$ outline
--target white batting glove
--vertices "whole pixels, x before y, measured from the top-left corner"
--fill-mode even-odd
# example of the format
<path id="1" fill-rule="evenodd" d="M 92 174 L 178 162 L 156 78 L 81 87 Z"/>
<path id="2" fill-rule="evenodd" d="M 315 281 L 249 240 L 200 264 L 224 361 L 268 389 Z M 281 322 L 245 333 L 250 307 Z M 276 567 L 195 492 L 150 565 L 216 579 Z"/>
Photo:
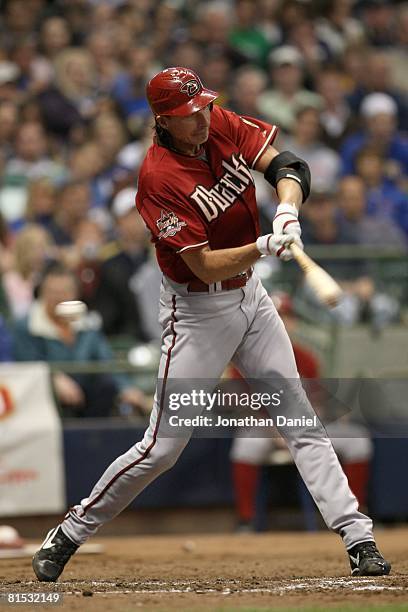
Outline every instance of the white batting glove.
<path id="1" fill-rule="evenodd" d="M 277 208 L 273 221 L 273 233 L 277 235 L 287 234 L 296 235 L 300 238 L 301 234 L 301 228 L 298 219 L 298 211 L 295 205 L 284 203 L 280 203 Z"/>
<path id="2" fill-rule="evenodd" d="M 258 238 L 256 242 L 256 246 L 259 252 L 263 255 L 274 255 L 285 262 L 293 258 L 290 248 L 291 243 L 296 243 L 303 251 L 303 244 L 298 235 L 296 234 L 283 234 L 279 235 L 271 234 L 267 234 Z"/>

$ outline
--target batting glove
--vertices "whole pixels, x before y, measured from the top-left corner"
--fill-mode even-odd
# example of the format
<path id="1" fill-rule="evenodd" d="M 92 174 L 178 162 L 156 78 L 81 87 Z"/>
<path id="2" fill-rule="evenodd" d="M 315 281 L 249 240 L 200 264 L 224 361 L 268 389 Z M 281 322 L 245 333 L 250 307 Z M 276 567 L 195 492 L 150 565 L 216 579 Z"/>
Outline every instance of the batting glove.
<path id="1" fill-rule="evenodd" d="M 256 246 L 259 252 L 263 255 L 274 255 L 283 261 L 287 261 L 293 258 L 290 248 L 291 243 L 295 243 L 303 250 L 303 244 L 298 235 L 296 234 L 284 234 L 278 235 L 272 234 L 268 234 L 258 238 L 256 242 Z"/>
<path id="2" fill-rule="evenodd" d="M 277 235 L 288 234 L 297 235 L 300 239 L 301 233 L 301 228 L 298 219 L 298 211 L 296 206 L 286 203 L 280 203 L 277 208 L 273 221 L 273 233 Z"/>

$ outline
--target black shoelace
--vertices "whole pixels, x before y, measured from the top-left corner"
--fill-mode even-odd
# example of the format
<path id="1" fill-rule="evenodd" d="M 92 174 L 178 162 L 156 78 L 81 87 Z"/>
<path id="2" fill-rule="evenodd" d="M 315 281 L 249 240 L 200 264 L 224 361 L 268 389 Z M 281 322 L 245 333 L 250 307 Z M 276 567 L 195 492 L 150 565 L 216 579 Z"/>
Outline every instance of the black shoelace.
<path id="1" fill-rule="evenodd" d="M 373 542 L 368 542 L 362 544 L 358 551 L 360 554 L 360 558 L 377 558 L 382 559 L 382 558 L 376 546 Z"/>
<path id="2" fill-rule="evenodd" d="M 53 546 L 49 551 L 48 557 L 52 560 L 58 562 L 66 563 L 78 547 L 73 543 L 68 540 L 68 538 L 63 540 L 60 536 L 55 537 L 57 540 Z"/>

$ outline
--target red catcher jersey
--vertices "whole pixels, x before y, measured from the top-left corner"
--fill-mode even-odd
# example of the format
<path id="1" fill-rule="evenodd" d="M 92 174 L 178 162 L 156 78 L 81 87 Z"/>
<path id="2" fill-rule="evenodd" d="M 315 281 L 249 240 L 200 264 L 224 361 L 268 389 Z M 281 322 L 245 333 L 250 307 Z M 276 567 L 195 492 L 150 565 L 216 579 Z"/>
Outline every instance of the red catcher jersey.
<path id="1" fill-rule="evenodd" d="M 259 222 L 254 183 L 250 170 L 276 137 L 277 128 L 256 119 L 239 116 L 214 105 L 211 115 L 211 121 L 208 140 L 204 145 L 205 156 L 192 157 L 175 152 L 157 144 L 151 146 L 140 169 L 136 205 L 152 235 L 152 240 L 155 245 L 158 263 L 163 273 L 177 283 L 186 283 L 196 278 L 181 256 L 184 251 L 209 245 L 212 250 L 243 246 L 255 241 L 259 235 Z"/>

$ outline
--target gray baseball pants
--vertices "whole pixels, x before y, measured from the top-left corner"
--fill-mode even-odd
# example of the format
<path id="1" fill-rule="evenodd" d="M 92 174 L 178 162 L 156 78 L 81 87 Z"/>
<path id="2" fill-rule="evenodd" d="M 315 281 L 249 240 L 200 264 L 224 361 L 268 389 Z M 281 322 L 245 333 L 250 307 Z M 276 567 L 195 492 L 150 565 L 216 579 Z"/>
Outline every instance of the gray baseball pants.
<path id="1" fill-rule="evenodd" d="M 218 379 L 229 362 L 234 362 L 245 376 L 254 379 L 266 379 L 278 376 L 296 381 L 298 377 L 292 346 L 283 324 L 273 304 L 255 273 L 244 288 L 227 291 L 214 291 L 210 293 L 188 293 L 184 285 L 177 285 L 165 277 L 161 288 L 160 319 L 163 330 L 159 379 Z M 151 482 L 160 474 L 174 465 L 190 438 L 190 431 L 179 437 L 165 437 L 160 434 L 164 394 L 156 390 L 150 422 L 143 439 L 118 458 L 107 468 L 87 498 L 69 510 L 62 524 L 63 531 L 74 542 L 81 545 L 102 525 L 116 516 Z M 299 471 L 329 528 L 341 535 L 347 549 L 360 542 L 373 539 L 372 521 L 358 510 L 358 505 L 324 429 L 319 423 L 315 431 L 287 427 L 281 430 Z M 298 402 L 297 411 L 299 415 L 314 416 L 314 412 L 299 382 L 295 392 Z"/>

